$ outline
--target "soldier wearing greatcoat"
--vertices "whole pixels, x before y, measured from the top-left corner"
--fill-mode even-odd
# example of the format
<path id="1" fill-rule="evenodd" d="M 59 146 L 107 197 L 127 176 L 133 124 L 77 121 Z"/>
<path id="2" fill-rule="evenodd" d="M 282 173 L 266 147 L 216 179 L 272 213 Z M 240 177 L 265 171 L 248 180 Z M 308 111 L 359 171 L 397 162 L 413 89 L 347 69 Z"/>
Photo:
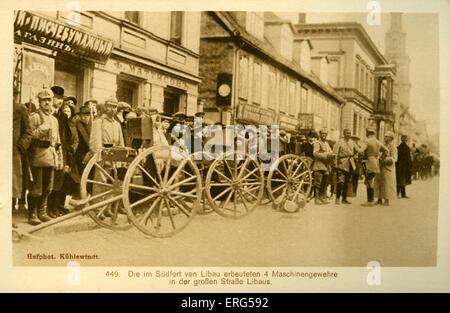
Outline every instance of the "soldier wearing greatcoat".
<path id="1" fill-rule="evenodd" d="M 329 174 L 331 169 L 331 165 L 334 158 L 333 153 L 327 141 L 326 140 L 328 133 L 324 128 L 320 132 L 320 136 L 319 140 L 315 141 L 313 145 L 313 151 L 314 161 L 312 166 L 313 176 L 313 183 L 315 194 L 315 204 L 319 205 L 322 204 L 326 204 L 330 203 L 326 199 L 326 191 L 328 179 Z"/>

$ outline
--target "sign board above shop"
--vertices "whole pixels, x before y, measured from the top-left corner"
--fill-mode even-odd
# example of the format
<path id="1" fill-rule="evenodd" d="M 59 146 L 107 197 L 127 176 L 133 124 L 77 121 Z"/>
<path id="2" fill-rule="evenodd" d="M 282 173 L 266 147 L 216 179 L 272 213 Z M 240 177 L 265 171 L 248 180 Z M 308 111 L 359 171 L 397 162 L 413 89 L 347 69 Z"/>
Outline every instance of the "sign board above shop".
<path id="1" fill-rule="evenodd" d="M 36 45 L 63 53 L 101 63 L 105 63 L 112 52 L 113 48 L 113 41 L 101 38 L 58 21 L 53 20 L 27 11 L 15 11 L 14 24 L 14 34 L 15 40 L 31 43 Z"/>

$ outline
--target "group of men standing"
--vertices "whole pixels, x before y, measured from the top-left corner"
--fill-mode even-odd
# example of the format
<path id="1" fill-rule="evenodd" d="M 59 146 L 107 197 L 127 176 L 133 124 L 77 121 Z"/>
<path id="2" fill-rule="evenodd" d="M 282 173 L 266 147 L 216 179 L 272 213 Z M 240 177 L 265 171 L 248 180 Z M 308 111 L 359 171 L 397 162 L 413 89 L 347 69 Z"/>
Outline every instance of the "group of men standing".
<path id="1" fill-rule="evenodd" d="M 63 88 L 58 85 L 39 91 L 37 95 L 39 105 L 37 109 L 33 103 L 21 104 L 14 100 L 13 129 L 13 207 L 17 198 L 20 209 L 24 209 L 28 203 L 28 222 L 34 226 L 70 212 L 67 207 L 80 204 L 80 200 L 75 200 L 79 195 L 80 179 L 84 168 L 90 157 L 106 145 L 123 146 L 124 142 L 121 124 L 117 117 L 119 104 L 116 99 L 112 98 L 106 101 L 101 109 L 97 107 L 98 103 L 95 99 L 88 100 L 79 108 L 79 112 L 75 115 L 75 106 L 77 102 L 76 97 L 65 97 Z M 122 109 L 125 113 L 127 107 L 131 107 L 125 103 Z"/>
<path id="2" fill-rule="evenodd" d="M 411 155 L 406 136 L 401 137 L 402 142 L 397 148 L 394 143 L 395 134 L 389 130 L 385 134 L 383 143 L 376 139 L 374 128 L 366 128 L 366 140 L 362 142 L 352 141 L 350 130 L 344 129 L 342 138 L 334 144 L 332 149 L 327 139 L 328 132 L 324 129 L 319 131 L 319 139 L 313 143 L 313 160 L 312 168 L 315 205 L 328 204 L 327 188 L 330 181 L 330 175 L 335 175 L 335 184 L 332 189 L 335 193 L 335 204 L 351 204 L 347 198 L 349 192 L 356 194 L 359 177 L 363 174 L 367 191 L 367 202 L 361 205 L 365 206 L 382 205 L 388 206 L 391 199 L 406 198 L 406 185 L 411 184 L 411 172 L 412 168 Z"/>

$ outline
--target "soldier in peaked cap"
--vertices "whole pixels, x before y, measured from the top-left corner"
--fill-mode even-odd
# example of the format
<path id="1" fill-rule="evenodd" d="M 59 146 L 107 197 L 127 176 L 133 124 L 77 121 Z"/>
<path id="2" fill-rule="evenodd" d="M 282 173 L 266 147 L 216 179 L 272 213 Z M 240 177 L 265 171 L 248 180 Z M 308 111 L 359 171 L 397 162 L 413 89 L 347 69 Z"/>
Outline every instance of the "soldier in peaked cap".
<path id="1" fill-rule="evenodd" d="M 343 137 L 334 145 L 333 149 L 333 153 L 337 156 L 336 173 L 336 179 L 337 183 L 336 190 L 336 197 L 335 204 L 340 204 L 340 197 L 342 194 L 342 204 L 351 204 L 347 199 L 347 193 L 349 182 L 351 182 L 352 175 L 354 170 L 356 170 L 356 162 L 354 158 L 359 151 L 359 149 L 354 142 L 350 139 L 351 133 L 349 129 L 343 129 Z"/>
<path id="2" fill-rule="evenodd" d="M 57 155 L 56 148 L 60 143 L 58 120 L 52 114 L 52 103 L 54 95 L 51 89 L 43 89 L 38 94 L 39 106 L 39 110 L 30 116 L 30 123 L 32 134 L 34 141 L 31 151 L 31 166 L 32 178 L 30 186 L 28 201 L 29 207 L 29 213 L 28 222 L 32 225 L 38 225 L 41 221 L 45 222 L 51 219 L 47 214 L 47 210 L 48 198 L 52 190 L 54 175 L 54 169 L 57 165 Z"/>
<path id="3" fill-rule="evenodd" d="M 373 186 L 375 176 L 380 172 L 379 162 L 380 152 L 388 152 L 388 149 L 379 141 L 375 137 L 375 129 L 369 126 L 366 130 L 366 136 L 367 138 L 360 152 L 364 154 L 362 167 L 365 174 L 365 181 L 367 189 L 367 202 L 361 205 L 364 206 L 373 206 L 374 196 L 374 190 Z"/>
<path id="4" fill-rule="evenodd" d="M 313 182 L 315 194 L 315 204 L 319 205 L 322 204 L 326 204 L 330 203 L 326 199 L 326 192 L 328 179 L 328 175 L 330 174 L 332 159 L 333 161 L 333 154 L 331 148 L 326 140 L 328 133 L 326 129 L 320 129 L 320 136 L 319 140 L 315 141 L 313 145 L 313 151 L 314 161 L 312 166 L 313 174 Z"/>
<path id="5" fill-rule="evenodd" d="M 92 123 L 92 126 L 89 144 L 90 149 L 92 153 L 96 153 L 100 151 L 105 147 L 110 146 L 124 146 L 124 140 L 121 126 L 119 122 L 115 118 L 117 113 L 118 103 L 117 99 L 114 97 L 109 97 L 105 102 L 105 112 L 98 118 Z"/>

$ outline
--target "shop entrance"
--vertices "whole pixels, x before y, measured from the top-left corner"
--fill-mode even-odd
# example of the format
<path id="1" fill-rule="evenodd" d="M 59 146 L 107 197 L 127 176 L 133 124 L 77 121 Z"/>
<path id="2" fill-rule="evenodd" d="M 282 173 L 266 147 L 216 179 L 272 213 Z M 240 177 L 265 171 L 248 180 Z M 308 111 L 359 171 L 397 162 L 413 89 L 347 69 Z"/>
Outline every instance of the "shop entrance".
<path id="1" fill-rule="evenodd" d="M 66 60 L 56 59 L 55 64 L 54 81 L 54 85 L 60 86 L 64 88 L 64 96 L 74 96 L 78 102 L 79 107 L 83 99 L 84 70 L 84 67 L 79 63 L 73 63 Z"/>
<path id="2" fill-rule="evenodd" d="M 173 114 L 179 111 L 183 111 L 184 113 L 184 108 L 182 104 L 182 99 L 186 97 L 183 96 L 185 91 L 170 87 L 168 87 L 164 89 L 164 102 L 163 109 L 164 113 L 171 114 Z"/>
<path id="3" fill-rule="evenodd" d="M 117 80 L 117 86 L 116 97 L 119 102 L 121 101 L 125 102 L 129 104 L 134 108 L 138 107 L 139 101 L 139 84 L 133 80 L 127 79 L 124 77 L 118 77 Z"/>

